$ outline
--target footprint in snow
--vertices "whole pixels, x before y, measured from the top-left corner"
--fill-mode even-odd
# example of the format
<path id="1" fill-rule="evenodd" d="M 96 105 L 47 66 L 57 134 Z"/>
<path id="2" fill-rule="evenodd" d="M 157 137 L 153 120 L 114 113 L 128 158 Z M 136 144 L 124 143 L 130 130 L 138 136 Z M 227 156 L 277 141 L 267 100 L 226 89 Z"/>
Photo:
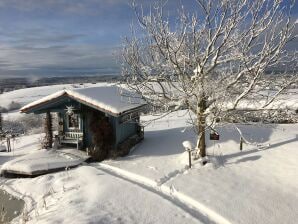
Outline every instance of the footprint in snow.
<path id="1" fill-rule="evenodd" d="M 147 168 L 155 171 L 159 171 L 158 170 L 156 167 L 152 166 L 147 166 Z"/>

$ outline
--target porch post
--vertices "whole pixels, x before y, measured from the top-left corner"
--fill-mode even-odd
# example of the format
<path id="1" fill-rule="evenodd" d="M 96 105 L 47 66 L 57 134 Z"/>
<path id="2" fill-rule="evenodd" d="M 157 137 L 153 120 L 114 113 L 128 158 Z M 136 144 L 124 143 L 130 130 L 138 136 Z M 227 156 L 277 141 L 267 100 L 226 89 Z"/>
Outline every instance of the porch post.
<path id="1" fill-rule="evenodd" d="M 53 139 L 52 124 L 52 117 L 50 111 L 48 111 L 47 110 L 46 115 L 44 126 L 45 136 L 43 143 L 43 148 L 47 149 L 52 148 Z"/>

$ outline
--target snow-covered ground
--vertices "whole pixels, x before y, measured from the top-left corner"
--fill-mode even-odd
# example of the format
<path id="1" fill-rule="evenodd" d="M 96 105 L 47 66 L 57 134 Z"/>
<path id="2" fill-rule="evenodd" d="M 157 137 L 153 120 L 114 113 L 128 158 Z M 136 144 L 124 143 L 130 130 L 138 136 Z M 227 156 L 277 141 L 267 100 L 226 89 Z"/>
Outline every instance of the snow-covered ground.
<path id="1" fill-rule="evenodd" d="M 0 169 L 4 163 L 8 161 L 10 161 L 19 157 L 22 156 L 26 155 L 30 153 L 37 152 L 37 150 L 41 149 L 40 143 L 42 138 L 42 134 L 34 134 L 36 135 L 24 136 L 23 136 L 19 138 L 11 139 L 11 143 L 12 151 L 10 152 L 0 152 Z M 6 145 L 4 141 L 0 143 L 0 145 L 3 144 L 6 149 Z"/>
<path id="2" fill-rule="evenodd" d="M 105 223 L 109 224 L 116 223 L 189 223 L 200 223 L 197 219 L 188 212 L 185 207 L 178 204 L 170 198 L 165 198 L 164 196 L 131 182 L 90 166 L 83 166 L 76 169 L 55 174 L 51 174 L 28 180 L 10 180 L 5 184 L 13 191 L 20 192 L 25 195 L 25 200 L 28 206 L 26 210 L 29 214 L 29 223 Z"/>
<path id="3" fill-rule="evenodd" d="M 244 144 L 243 152 L 239 151 L 239 134 L 233 123 L 219 128 L 220 141 L 207 141 L 210 164 L 203 166 L 197 161 L 193 161 L 193 167 L 188 169 L 188 155 L 182 145 L 183 141 L 188 140 L 195 143 L 196 137 L 187 120 L 188 115 L 185 111 L 181 111 L 152 122 L 145 128 L 145 139 L 133 149 L 130 155 L 114 160 L 110 160 L 99 163 L 86 164 L 77 168 L 61 172 L 49 174 L 30 179 L 0 179 L 0 186 L 12 194 L 25 200 L 26 204 L 21 220 L 26 220 L 30 223 L 241 223 L 245 224 L 266 223 L 298 223 L 298 124 L 270 125 L 236 125 L 251 144 Z M 36 135 L 24 136 L 12 142 L 13 151 L 9 153 L 0 151 L 0 168 L 5 162 L 39 151 L 41 134 Z M 23 105 L 66 87 L 62 85 L 60 89 L 53 87 L 48 87 L 50 92 L 46 92 L 43 86 L 40 90 L 34 89 L 22 90 L 28 92 L 15 91 L 1 95 L 2 99 L 6 98 L 8 103 L 15 99 Z M 6 114 L 5 119 L 20 117 L 18 112 Z M 151 116 L 145 116 L 143 120 L 152 120 Z M 296 100 L 297 96 L 290 96 Z"/>
<path id="4" fill-rule="evenodd" d="M 107 164 L 151 179 L 160 185 L 170 186 L 176 191 L 187 195 L 224 217 L 232 223 L 298 223 L 298 175 L 298 124 L 278 125 L 264 125 L 260 126 L 248 125 L 237 125 L 251 145 L 244 145 L 244 151 L 239 151 L 239 134 L 232 124 L 219 129 L 220 141 L 216 142 L 209 141 L 207 142 L 211 163 L 201 166 L 197 161 L 191 171 L 185 168 L 188 162 L 188 157 L 181 144 L 185 140 L 191 140 L 195 143 L 195 138 L 191 129 L 185 129 L 183 119 L 177 114 L 152 124 L 146 129 L 144 142 L 139 145 L 131 155 L 117 160 L 104 162 Z"/>
<path id="5" fill-rule="evenodd" d="M 27 204 L 25 210 L 31 223 L 41 222 L 46 223 L 68 223 L 74 220 L 78 223 L 243 223 L 297 223 L 298 219 L 298 174 L 298 124 L 254 126 L 250 125 L 238 125 L 248 141 L 257 143 L 244 146 L 244 150 L 239 152 L 239 134 L 231 124 L 220 129 L 220 142 L 208 142 L 208 152 L 211 162 L 203 166 L 196 160 L 192 169 L 187 169 L 188 159 L 181 143 L 185 140 L 195 141 L 195 136 L 191 127 L 185 128 L 187 124 L 186 112 L 182 111 L 163 118 L 152 123 L 145 129 L 145 140 L 135 147 L 134 151 L 127 157 L 83 166 L 70 170 L 29 179 L 2 179 L 1 185 L 5 189 L 16 195 L 24 198 Z M 38 135 L 22 137 L 16 144 L 14 155 L 23 154 L 38 146 Z M 0 153 L 0 164 L 14 157 Z"/>

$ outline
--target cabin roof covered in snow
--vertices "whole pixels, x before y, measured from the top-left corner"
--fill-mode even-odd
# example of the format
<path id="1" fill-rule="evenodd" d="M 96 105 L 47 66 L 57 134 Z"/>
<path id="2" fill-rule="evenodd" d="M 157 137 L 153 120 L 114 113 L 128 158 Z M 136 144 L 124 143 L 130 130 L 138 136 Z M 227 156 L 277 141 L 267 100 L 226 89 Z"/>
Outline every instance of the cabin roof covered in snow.
<path id="1" fill-rule="evenodd" d="M 67 90 L 62 90 L 55 93 L 42 98 L 26 105 L 19 110 L 24 113 L 28 113 L 32 112 L 36 108 L 48 103 L 58 98 L 63 96 L 67 96 L 75 100 L 104 112 L 109 113 L 116 116 L 128 111 L 136 109 L 146 105 L 146 102 L 138 95 L 126 89 L 116 86 L 106 86 L 102 87 L 96 87 L 82 88 Z"/>

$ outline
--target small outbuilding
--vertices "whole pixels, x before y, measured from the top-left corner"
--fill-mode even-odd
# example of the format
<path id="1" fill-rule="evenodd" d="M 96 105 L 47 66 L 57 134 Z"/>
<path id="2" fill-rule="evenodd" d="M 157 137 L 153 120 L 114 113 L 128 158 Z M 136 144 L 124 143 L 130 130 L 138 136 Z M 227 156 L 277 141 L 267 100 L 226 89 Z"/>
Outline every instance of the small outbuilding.
<path id="1" fill-rule="evenodd" d="M 97 160 L 101 160 L 106 158 L 126 155 L 132 147 L 144 138 L 144 130 L 139 121 L 141 112 L 143 111 L 146 105 L 145 101 L 139 96 L 123 88 L 114 85 L 112 86 L 80 88 L 68 90 L 63 90 L 33 102 L 20 109 L 21 113 L 28 113 L 41 114 L 45 113 L 49 114 L 56 113 L 58 121 L 57 134 L 55 137 L 56 143 L 58 140 L 59 145 L 72 145 L 77 148 L 86 151 Z"/>

